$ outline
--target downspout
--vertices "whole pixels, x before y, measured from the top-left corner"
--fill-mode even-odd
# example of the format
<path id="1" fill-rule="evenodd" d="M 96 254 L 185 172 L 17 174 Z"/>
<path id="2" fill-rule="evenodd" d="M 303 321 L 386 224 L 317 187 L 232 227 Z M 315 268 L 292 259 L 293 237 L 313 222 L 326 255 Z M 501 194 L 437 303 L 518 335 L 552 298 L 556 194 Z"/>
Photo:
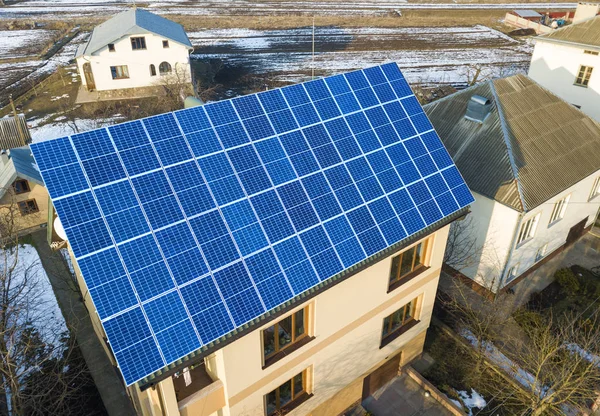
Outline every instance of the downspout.
<path id="1" fill-rule="evenodd" d="M 495 302 L 501 289 L 502 285 L 506 278 L 506 274 L 511 260 L 512 260 L 512 255 L 515 249 L 517 236 L 522 224 L 522 221 L 525 214 L 524 212 L 520 212 L 518 218 L 517 225 L 515 228 L 511 241 L 510 249 L 502 270 L 498 284 L 498 289 L 494 295 L 494 300 Z"/>

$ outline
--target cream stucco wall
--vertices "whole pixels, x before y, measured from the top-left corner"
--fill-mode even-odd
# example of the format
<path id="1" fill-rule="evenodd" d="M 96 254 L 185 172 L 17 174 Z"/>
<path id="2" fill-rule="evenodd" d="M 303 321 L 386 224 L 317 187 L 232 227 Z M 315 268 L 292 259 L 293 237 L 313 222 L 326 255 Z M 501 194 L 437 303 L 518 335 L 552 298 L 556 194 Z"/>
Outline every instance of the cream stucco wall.
<path id="1" fill-rule="evenodd" d="M 517 275 L 521 274 L 536 263 L 536 254 L 541 247 L 548 243 L 547 255 L 564 244 L 571 228 L 583 220 L 587 218 L 586 227 L 592 224 L 600 208 L 600 195 L 589 201 L 593 184 L 596 178 L 600 177 L 600 171 L 586 178 L 530 212 L 523 217 L 524 222 L 540 213 L 540 217 L 534 237 L 516 246 L 506 268 L 507 269 L 518 263 Z M 549 224 L 555 202 L 567 196 L 571 195 L 562 220 Z"/>
<path id="2" fill-rule="evenodd" d="M 535 46 L 528 74 L 531 78 L 567 102 L 580 106 L 582 111 L 596 120 L 600 122 L 600 55 L 584 54 L 585 49 L 600 52 L 600 48 L 567 45 L 563 45 L 538 39 Z M 574 85 L 579 69 L 581 65 L 590 66 L 594 68 L 587 88 Z"/>
<path id="3" fill-rule="evenodd" d="M 18 222 L 18 228 L 23 231 L 35 229 L 47 223 L 48 211 L 48 194 L 45 187 L 29 181 L 28 182 L 31 191 L 20 194 L 15 194 L 11 187 L 0 199 L 0 208 L 10 210 L 18 213 L 16 219 Z M 31 199 L 35 199 L 39 212 L 25 215 L 21 215 L 16 204 Z"/>
<path id="4" fill-rule="evenodd" d="M 159 64 L 164 61 L 169 62 L 174 72 L 177 67 L 181 77 L 187 81 L 191 81 L 191 73 L 188 47 L 171 40 L 149 33 L 131 37 L 145 37 L 147 50 L 133 50 L 131 45 L 130 36 L 124 37 L 114 42 L 116 52 L 110 52 L 107 45 L 91 55 L 87 55 L 77 58 L 77 64 L 82 84 L 87 85 L 83 70 L 84 63 L 90 62 L 97 91 L 154 86 L 162 81 L 159 72 Z M 129 79 L 112 79 L 110 66 L 128 65 Z M 157 75 L 151 77 L 150 70 L 150 64 L 154 64 Z M 169 48 L 163 48 L 162 40 L 169 40 Z"/>
<path id="5" fill-rule="evenodd" d="M 394 291 L 387 294 L 391 257 L 384 259 L 293 309 L 289 313 L 311 304 L 315 339 L 269 367 L 263 370 L 261 331 L 273 322 L 259 328 L 220 350 L 211 357 L 211 370 L 225 385 L 226 405 L 222 412 L 224 416 L 264 416 L 264 395 L 303 370 L 309 369 L 313 396 L 289 415 L 307 415 L 375 366 L 407 345 L 429 326 L 448 231 L 446 227 L 436 233 L 429 248 L 428 270 Z M 381 331 L 384 318 L 415 298 L 420 298 L 417 306 L 420 323 L 384 347 L 380 349 Z"/>

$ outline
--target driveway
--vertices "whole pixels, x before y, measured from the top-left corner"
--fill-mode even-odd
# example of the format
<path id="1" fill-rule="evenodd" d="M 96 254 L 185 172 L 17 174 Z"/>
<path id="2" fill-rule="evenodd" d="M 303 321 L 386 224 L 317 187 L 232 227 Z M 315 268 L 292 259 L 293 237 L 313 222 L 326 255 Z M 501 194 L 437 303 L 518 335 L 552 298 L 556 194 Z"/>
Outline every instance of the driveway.
<path id="1" fill-rule="evenodd" d="M 392 380 L 362 402 L 362 407 L 375 416 L 451 416 L 453 415 L 432 397 L 425 397 L 423 388 L 407 375 L 403 374 Z"/>

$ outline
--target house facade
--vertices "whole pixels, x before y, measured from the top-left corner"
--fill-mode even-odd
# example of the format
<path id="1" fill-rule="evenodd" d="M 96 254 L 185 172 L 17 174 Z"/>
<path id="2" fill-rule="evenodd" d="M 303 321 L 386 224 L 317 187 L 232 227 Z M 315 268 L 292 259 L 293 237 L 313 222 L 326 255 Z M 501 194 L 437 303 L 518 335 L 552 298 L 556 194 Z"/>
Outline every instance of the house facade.
<path id="1" fill-rule="evenodd" d="M 490 292 L 498 292 L 524 278 L 540 264 L 567 245 L 575 241 L 589 229 L 599 214 L 600 204 L 600 161 L 597 157 L 600 151 L 600 125 L 526 76 L 515 76 L 480 84 L 428 105 L 425 110 L 473 192 L 475 199 L 462 230 L 465 242 L 474 242 L 475 256 L 467 263 L 456 266 L 455 271 L 471 279 Z"/>
<path id="2" fill-rule="evenodd" d="M 169 77 L 170 82 L 190 83 L 192 78 L 189 55 L 193 48 L 182 26 L 176 23 L 141 9 L 135 8 L 118 14 L 95 28 L 87 42 L 81 45 L 76 56 L 78 69 L 83 87 L 90 91 L 126 90 L 136 88 L 152 87 L 160 85 Z"/>
<path id="3" fill-rule="evenodd" d="M 429 325 L 450 223 L 466 214 L 473 197 L 396 64 L 390 64 L 191 108 L 31 145 L 64 230 L 83 298 L 110 360 L 117 366 L 139 415 L 279 415 L 283 413 L 336 415 L 385 384 L 422 351 L 426 330 Z"/>
<path id="4" fill-rule="evenodd" d="M 536 42 L 528 74 L 531 78 L 564 100 L 580 109 L 595 120 L 600 122 L 600 16 L 590 18 L 536 38 Z"/>
<path id="5" fill-rule="evenodd" d="M 10 218 L 15 221 L 17 228 L 20 232 L 34 231 L 46 225 L 48 220 L 48 205 L 49 197 L 40 174 L 35 165 L 34 159 L 28 146 L 4 150 L 0 153 L 0 208 L 6 215 L 2 218 Z"/>

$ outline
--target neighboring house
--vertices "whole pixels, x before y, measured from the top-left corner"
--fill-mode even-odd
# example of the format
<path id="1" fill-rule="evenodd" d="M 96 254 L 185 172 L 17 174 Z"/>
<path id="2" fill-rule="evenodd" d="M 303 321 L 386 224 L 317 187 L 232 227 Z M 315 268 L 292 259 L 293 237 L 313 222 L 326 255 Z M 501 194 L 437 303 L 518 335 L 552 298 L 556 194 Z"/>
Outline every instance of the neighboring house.
<path id="1" fill-rule="evenodd" d="M 193 48 L 182 26 L 169 20 L 138 8 L 134 8 L 118 14 L 95 28 L 87 41 L 78 48 L 76 59 L 83 86 L 90 91 L 122 90 L 134 88 L 151 87 L 161 83 L 161 77 L 177 77 L 180 82 L 191 82 L 191 72 L 189 54 Z"/>
<path id="2" fill-rule="evenodd" d="M 1 151 L 0 156 L 0 211 L 4 211 L 3 218 L 7 219 L 6 214 L 10 212 L 10 217 L 15 219 L 18 228 L 22 231 L 29 231 L 47 225 L 48 199 L 48 194 L 34 160 L 29 147 L 25 146 L 8 150 Z"/>
<path id="3" fill-rule="evenodd" d="M 507 78 L 484 82 L 425 106 L 426 112 L 475 197 L 468 220 L 473 222 L 469 235 L 465 230 L 463 237 L 476 237 L 476 247 L 484 249 L 472 263 L 462 266 L 460 272 L 492 292 L 511 285 L 523 278 L 545 260 L 582 235 L 595 221 L 600 205 L 600 125 L 577 109 L 545 89 L 526 76 L 518 75 Z"/>
<path id="4" fill-rule="evenodd" d="M 577 6 L 575 14 L 573 18 L 573 23 L 578 23 L 600 14 L 600 2 L 579 2 Z"/>
<path id="5" fill-rule="evenodd" d="M 564 100 L 580 109 L 595 120 L 600 122 L 600 15 L 535 38 L 536 42 L 528 75 L 534 80 Z"/>
<path id="6" fill-rule="evenodd" d="M 466 214 L 473 198 L 395 63 L 214 103 L 31 145 L 68 238 L 82 293 L 99 335 L 110 347 L 140 414 L 266 416 L 293 412 L 298 415 L 336 415 L 382 386 L 422 351 L 433 308 L 450 223 Z M 59 180 L 68 175 L 70 183 Z"/>

